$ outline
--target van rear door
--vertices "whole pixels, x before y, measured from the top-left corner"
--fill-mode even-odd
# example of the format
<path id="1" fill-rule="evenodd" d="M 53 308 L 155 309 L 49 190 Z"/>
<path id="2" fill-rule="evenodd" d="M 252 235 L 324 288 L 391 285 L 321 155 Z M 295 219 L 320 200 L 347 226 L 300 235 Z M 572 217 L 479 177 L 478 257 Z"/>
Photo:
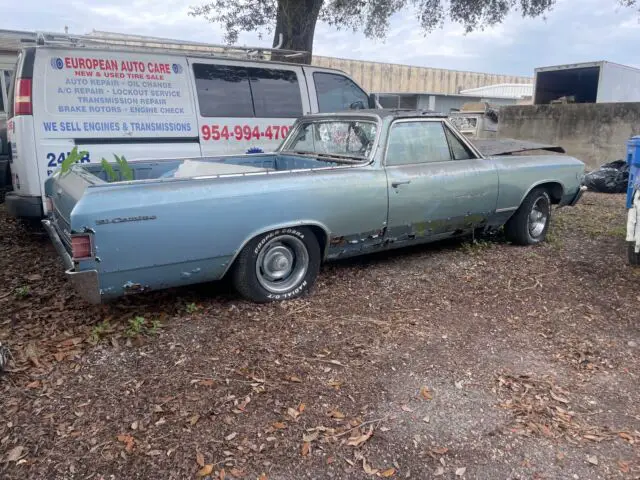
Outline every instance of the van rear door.
<path id="1" fill-rule="evenodd" d="M 192 70 L 197 101 L 197 110 L 200 142 L 203 156 L 214 155 L 273 151 L 278 147 L 296 118 L 311 111 L 302 67 L 279 64 L 258 63 L 190 58 L 189 63 Z"/>
<path id="2" fill-rule="evenodd" d="M 83 157 L 82 162 L 100 162 L 103 157 L 113 162 L 113 155 L 124 155 L 129 161 L 146 158 L 187 157 L 200 156 L 192 84 L 186 58 L 180 56 L 77 49 L 38 48 L 35 70 L 36 74 L 33 96 L 38 162 L 42 183 L 62 163 L 74 146 L 89 153 Z"/>

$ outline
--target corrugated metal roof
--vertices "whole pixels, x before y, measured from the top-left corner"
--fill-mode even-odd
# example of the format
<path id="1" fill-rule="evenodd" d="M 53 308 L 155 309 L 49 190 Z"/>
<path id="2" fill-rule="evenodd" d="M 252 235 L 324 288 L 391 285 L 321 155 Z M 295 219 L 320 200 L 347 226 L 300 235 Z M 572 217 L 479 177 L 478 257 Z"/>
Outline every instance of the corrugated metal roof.
<path id="1" fill-rule="evenodd" d="M 511 98 L 518 99 L 526 97 L 532 97 L 533 93 L 533 84 L 525 84 L 504 83 L 498 84 L 463 90 L 459 93 L 463 95 L 484 97 L 507 98 Z"/>

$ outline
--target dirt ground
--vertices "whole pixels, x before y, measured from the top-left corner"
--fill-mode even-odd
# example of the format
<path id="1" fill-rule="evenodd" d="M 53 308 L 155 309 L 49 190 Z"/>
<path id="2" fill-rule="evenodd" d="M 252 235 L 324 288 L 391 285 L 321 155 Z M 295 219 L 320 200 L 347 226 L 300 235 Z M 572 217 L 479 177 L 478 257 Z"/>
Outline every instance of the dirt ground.
<path id="1" fill-rule="evenodd" d="M 304 478 L 593 479 L 640 478 L 640 270 L 627 267 L 624 237 L 625 214 L 623 197 L 588 193 L 577 207 L 556 211 L 548 243 L 532 248 L 515 247 L 498 238 L 474 242 L 464 239 L 325 265 L 313 294 L 287 303 L 256 305 L 240 300 L 224 282 L 131 297 L 106 306 L 87 306 L 71 291 L 52 246 L 45 237 L 27 233 L 0 208 L 0 342 L 9 346 L 14 360 L 0 380 L 0 478 L 182 479 L 186 478 L 299 480 Z"/>

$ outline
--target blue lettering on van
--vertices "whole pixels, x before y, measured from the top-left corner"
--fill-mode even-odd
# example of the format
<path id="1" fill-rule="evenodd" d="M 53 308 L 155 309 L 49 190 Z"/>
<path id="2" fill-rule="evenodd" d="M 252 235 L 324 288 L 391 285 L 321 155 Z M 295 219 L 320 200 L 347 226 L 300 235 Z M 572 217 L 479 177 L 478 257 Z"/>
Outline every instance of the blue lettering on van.
<path id="1" fill-rule="evenodd" d="M 64 153 L 65 152 L 58 153 L 50 152 L 46 154 L 46 158 L 48 162 L 48 167 L 57 168 L 65 160 L 67 155 L 70 155 L 70 152 Z M 85 154 L 79 161 L 81 163 L 90 163 L 90 153 Z"/>

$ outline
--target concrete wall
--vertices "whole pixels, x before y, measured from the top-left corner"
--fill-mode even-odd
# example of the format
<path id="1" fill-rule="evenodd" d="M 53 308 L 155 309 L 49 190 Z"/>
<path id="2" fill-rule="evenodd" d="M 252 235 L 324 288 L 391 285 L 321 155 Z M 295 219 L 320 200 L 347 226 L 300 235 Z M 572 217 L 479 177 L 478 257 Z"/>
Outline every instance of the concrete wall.
<path id="1" fill-rule="evenodd" d="M 640 135 L 640 103 L 610 103 L 606 104 L 526 105 L 501 107 L 498 134 L 499 138 L 512 138 L 557 144 L 565 148 L 567 153 L 583 161 L 592 169 L 610 161 L 625 158 L 627 140 L 634 135 Z"/>
<path id="2" fill-rule="evenodd" d="M 363 61 L 317 56 L 313 55 L 312 65 L 338 69 L 347 73 L 361 86 L 369 92 L 418 93 L 426 92 L 433 93 L 455 94 L 460 90 L 502 83 L 533 83 L 533 78 L 527 77 L 460 71 Z"/>

